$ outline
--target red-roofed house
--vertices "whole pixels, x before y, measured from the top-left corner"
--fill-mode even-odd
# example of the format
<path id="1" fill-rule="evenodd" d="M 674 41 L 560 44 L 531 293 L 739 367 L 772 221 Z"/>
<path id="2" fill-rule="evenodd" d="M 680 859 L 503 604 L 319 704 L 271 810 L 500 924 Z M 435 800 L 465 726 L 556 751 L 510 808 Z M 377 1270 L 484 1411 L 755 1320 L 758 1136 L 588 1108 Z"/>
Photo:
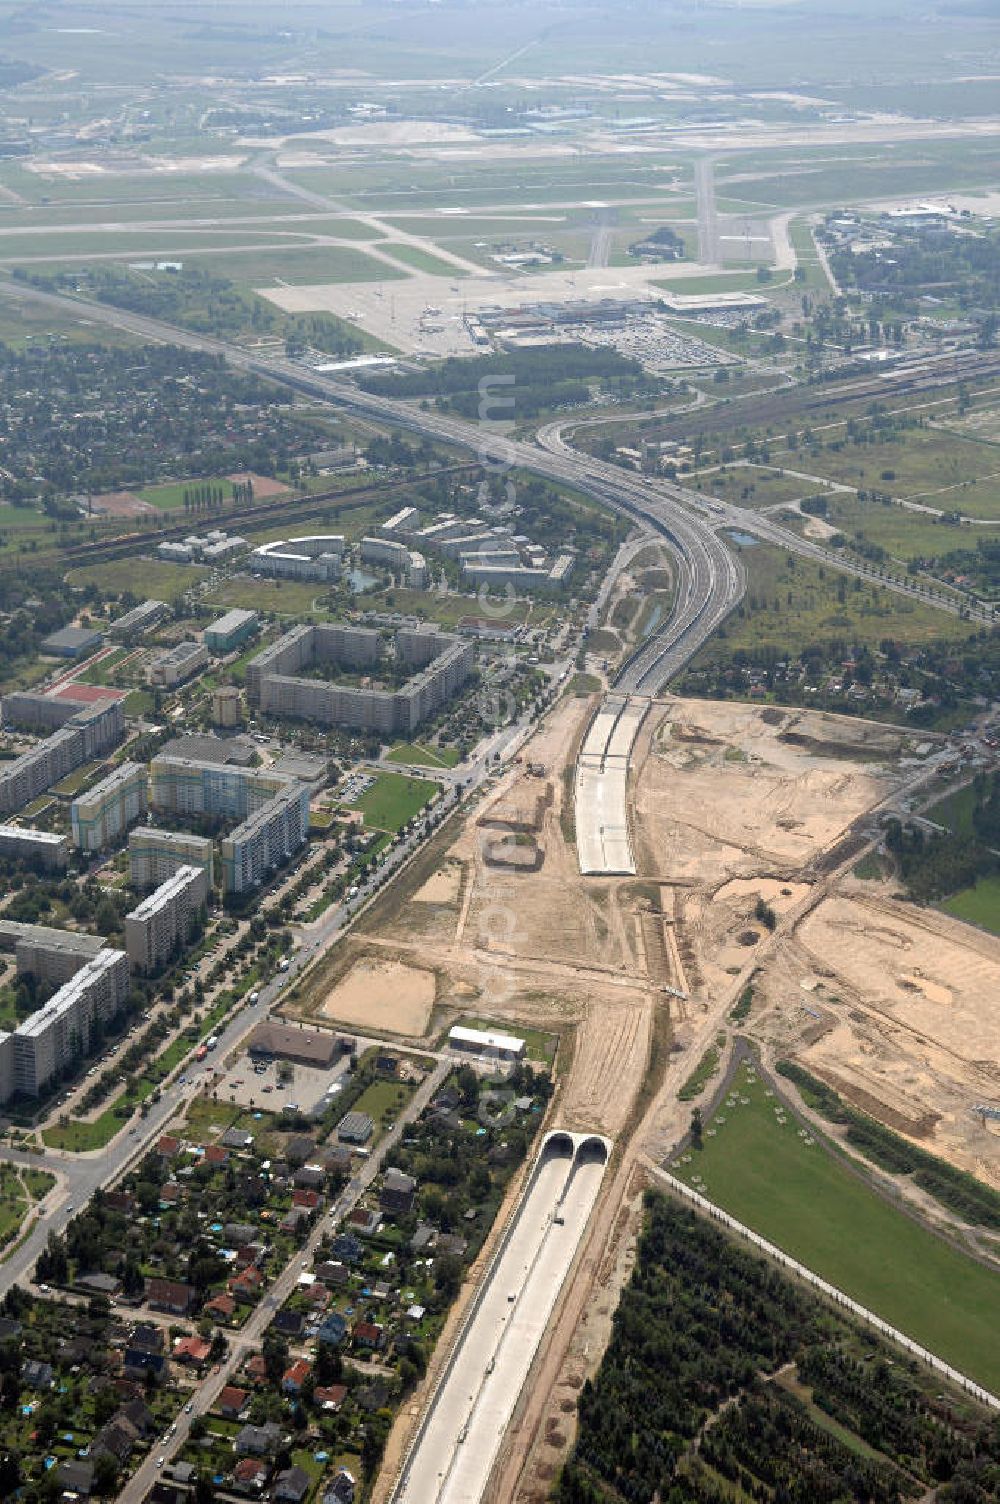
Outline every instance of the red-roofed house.
<path id="1" fill-rule="evenodd" d="M 247 1391 L 233 1385 L 226 1385 L 221 1392 L 216 1406 L 224 1419 L 238 1420 L 246 1408 L 249 1400 L 249 1395 Z"/>
<path id="2" fill-rule="evenodd" d="M 285 1372 L 282 1379 L 282 1388 L 284 1393 L 291 1396 L 299 1396 L 302 1386 L 311 1373 L 311 1364 L 303 1359 L 297 1359 Z"/>
<path id="3" fill-rule="evenodd" d="M 209 1341 L 195 1336 L 190 1336 L 178 1340 L 173 1348 L 172 1356 L 175 1361 L 201 1366 L 208 1360 L 211 1346 Z"/>
<path id="4" fill-rule="evenodd" d="M 203 1163 L 212 1166 L 221 1166 L 228 1163 L 229 1155 L 228 1150 L 219 1145 L 204 1145 Z"/>
<path id="5" fill-rule="evenodd" d="M 355 1345 L 368 1349 L 377 1350 L 384 1345 L 384 1331 L 381 1325 L 364 1321 L 359 1321 L 354 1324 L 352 1331 L 352 1337 Z"/>
<path id="6" fill-rule="evenodd" d="M 313 1210 L 320 1206 L 322 1198 L 316 1190 L 304 1189 L 295 1189 L 293 1193 L 293 1205 L 309 1210 Z"/>
<path id="7" fill-rule="evenodd" d="M 175 1137 L 168 1135 L 163 1135 L 157 1143 L 155 1152 L 162 1157 L 167 1158 L 172 1158 L 178 1154 L 180 1150 L 180 1140 Z"/>
<path id="8" fill-rule="evenodd" d="M 262 1354 L 258 1353 L 249 1357 L 243 1366 L 243 1372 L 249 1380 L 256 1384 L 267 1382 L 267 1367 L 266 1362 Z"/>
<path id="9" fill-rule="evenodd" d="M 205 1304 L 203 1308 L 203 1313 L 213 1317 L 218 1320 L 227 1322 L 233 1319 L 236 1308 L 236 1302 L 232 1295 L 220 1293 Z"/>
<path id="10" fill-rule="evenodd" d="M 229 1292 L 237 1301 L 246 1302 L 254 1302 L 259 1294 L 263 1281 L 259 1270 L 254 1265 L 248 1265 L 239 1273 L 231 1278 L 228 1283 Z"/>
<path id="11" fill-rule="evenodd" d="M 266 1463 L 257 1458 L 247 1457 L 237 1462 L 233 1472 L 234 1486 L 238 1491 L 253 1494 L 258 1494 L 262 1492 L 268 1478 L 268 1467 Z"/>
<path id="12" fill-rule="evenodd" d="M 335 1412 L 339 1411 L 347 1394 L 347 1386 L 340 1384 L 326 1386 L 316 1386 L 314 1393 L 315 1403 L 323 1410 L 329 1412 Z"/>

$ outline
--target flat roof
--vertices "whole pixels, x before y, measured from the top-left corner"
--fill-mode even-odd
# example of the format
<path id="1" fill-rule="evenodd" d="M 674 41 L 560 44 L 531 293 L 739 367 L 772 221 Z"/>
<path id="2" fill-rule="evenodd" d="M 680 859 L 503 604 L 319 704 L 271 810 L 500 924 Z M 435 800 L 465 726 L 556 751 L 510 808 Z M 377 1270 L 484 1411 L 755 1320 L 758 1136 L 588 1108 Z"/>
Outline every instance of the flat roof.
<path id="1" fill-rule="evenodd" d="M 497 1032 L 482 1030 L 460 1026 L 453 1026 L 449 1031 L 449 1041 L 461 1044 L 474 1045 L 480 1048 L 518 1054 L 525 1049 L 526 1041 L 518 1037 Z"/>
<path id="2" fill-rule="evenodd" d="M 0 824 L 0 839 L 18 839 L 42 845 L 57 846 L 66 844 L 67 840 L 66 836 L 52 832 L 45 831 L 8 824 Z"/>
<path id="3" fill-rule="evenodd" d="M 125 918 L 130 919 L 144 920 L 149 918 L 181 893 L 195 880 L 205 878 L 204 867 L 185 864 L 180 866 L 132 910 Z"/>
<path id="4" fill-rule="evenodd" d="M 257 611 L 238 608 L 233 608 L 211 623 L 205 629 L 206 633 L 227 633 L 249 624 L 255 624 L 258 619 Z"/>

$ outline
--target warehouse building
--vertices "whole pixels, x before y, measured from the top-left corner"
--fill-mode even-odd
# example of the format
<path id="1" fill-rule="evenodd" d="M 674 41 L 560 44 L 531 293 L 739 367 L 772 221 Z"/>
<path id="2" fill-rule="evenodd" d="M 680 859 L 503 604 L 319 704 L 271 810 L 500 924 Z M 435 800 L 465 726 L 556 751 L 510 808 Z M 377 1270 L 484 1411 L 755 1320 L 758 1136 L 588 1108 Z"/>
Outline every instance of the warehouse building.
<path id="1" fill-rule="evenodd" d="M 164 830 L 144 826 L 135 828 L 129 835 L 129 884 L 139 892 L 162 883 L 182 866 L 200 867 L 205 871 L 210 889 L 214 882 L 213 843 L 211 839 L 184 832 Z"/>
<path id="2" fill-rule="evenodd" d="M 95 651 L 102 645 L 103 637 L 99 631 L 69 626 L 51 634 L 40 643 L 40 651 L 44 654 L 76 660 L 82 658 Z"/>
<path id="3" fill-rule="evenodd" d="M 525 1055 L 526 1041 L 516 1036 L 461 1026 L 454 1026 L 449 1030 L 448 1041 L 450 1048 L 485 1059 L 505 1061 L 520 1061 Z"/>
<path id="4" fill-rule="evenodd" d="M 200 912 L 207 906 L 209 891 L 208 876 L 202 866 L 180 866 L 125 918 L 126 950 L 131 968 L 146 974 L 157 971 L 186 945 Z"/>
<path id="5" fill-rule="evenodd" d="M 70 811 L 73 841 L 84 852 L 98 852 L 113 844 L 147 811 L 147 773 L 143 765 L 127 760 L 86 793 L 73 800 Z"/>

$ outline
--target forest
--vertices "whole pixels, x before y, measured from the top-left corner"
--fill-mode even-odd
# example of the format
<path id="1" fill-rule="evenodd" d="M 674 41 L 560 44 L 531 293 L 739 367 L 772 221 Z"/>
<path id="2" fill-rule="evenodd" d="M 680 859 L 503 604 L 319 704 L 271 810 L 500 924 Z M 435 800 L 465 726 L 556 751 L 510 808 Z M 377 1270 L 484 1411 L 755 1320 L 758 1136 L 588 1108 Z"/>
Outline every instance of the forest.
<path id="1" fill-rule="evenodd" d="M 895 1504 L 924 1497 L 934 1485 L 938 1504 L 986 1504 L 1000 1497 L 1000 1427 L 969 1401 L 841 1315 L 765 1261 L 671 1198 L 649 1191 L 635 1268 L 615 1314 L 611 1340 L 597 1375 L 580 1390 L 577 1443 L 552 1493 L 558 1504 L 731 1504 L 735 1498 L 782 1504 Z"/>
<path id="2" fill-rule="evenodd" d="M 980 772 L 972 783 L 973 802 L 970 814 L 970 831 L 931 831 L 893 819 L 886 823 L 886 849 L 893 858 L 911 896 L 921 902 L 931 902 L 972 885 L 979 879 L 1000 869 L 1000 774 Z"/>
<path id="3" fill-rule="evenodd" d="M 657 390 L 660 384 L 647 377 L 638 362 L 610 349 L 594 348 L 580 344 L 554 344 L 506 354 L 466 358 L 452 357 L 416 372 L 359 375 L 358 384 L 368 393 L 402 399 L 435 397 L 438 407 L 466 418 L 521 421 L 553 407 L 579 404 L 591 400 L 591 383 L 622 396 Z"/>

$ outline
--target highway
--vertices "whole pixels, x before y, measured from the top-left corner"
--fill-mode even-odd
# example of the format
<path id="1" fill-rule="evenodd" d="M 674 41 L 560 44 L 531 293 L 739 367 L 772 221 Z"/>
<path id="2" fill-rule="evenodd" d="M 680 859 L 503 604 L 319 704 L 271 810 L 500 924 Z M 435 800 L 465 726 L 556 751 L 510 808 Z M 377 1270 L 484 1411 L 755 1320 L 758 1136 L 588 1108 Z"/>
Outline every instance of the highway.
<path id="1" fill-rule="evenodd" d="M 428 1406 L 391 1497 L 394 1504 L 478 1504 L 552 1310 L 568 1274 L 601 1185 L 607 1161 L 607 1145 L 599 1139 L 556 1131 L 547 1137 L 523 1197 L 472 1304 L 454 1350 Z"/>
<path id="2" fill-rule="evenodd" d="M 268 360 L 214 337 L 191 332 L 152 318 L 101 304 L 41 291 L 12 281 L 0 283 L 0 297 L 41 304 L 79 316 L 83 307 L 88 317 L 148 339 L 220 355 L 234 366 L 428 438 L 469 449 L 492 467 L 520 468 L 558 483 L 570 484 L 660 535 L 676 554 L 678 578 L 675 607 L 667 623 L 651 637 L 622 684 L 651 695 L 691 656 L 742 597 L 745 585 L 742 566 L 716 532 L 719 525 L 692 511 L 662 483 L 652 482 L 572 451 L 562 440 L 556 424 L 539 435 L 540 445 L 509 440 L 485 423 L 478 424 L 411 407 L 398 401 L 364 393 L 349 383 L 316 373 L 283 358 Z"/>

